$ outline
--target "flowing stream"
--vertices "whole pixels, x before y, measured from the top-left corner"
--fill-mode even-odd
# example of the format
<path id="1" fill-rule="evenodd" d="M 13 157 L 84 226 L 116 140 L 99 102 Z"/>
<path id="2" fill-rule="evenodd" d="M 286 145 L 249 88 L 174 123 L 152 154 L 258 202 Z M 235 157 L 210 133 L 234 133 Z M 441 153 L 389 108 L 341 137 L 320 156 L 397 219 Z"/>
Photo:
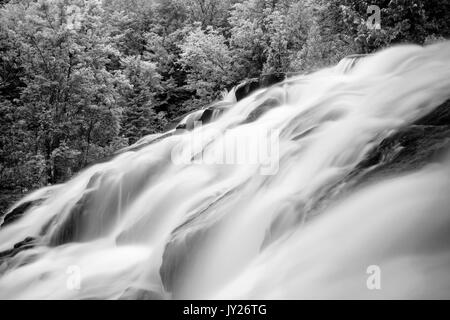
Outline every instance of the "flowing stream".
<path id="1" fill-rule="evenodd" d="M 450 42 L 427 46 L 399 46 L 307 75 L 291 77 L 277 85 L 255 92 L 243 100 L 231 103 L 214 122 L 194 125 L 192 130 L 173 130 L 169 135 L 147 137 L 111 160 L 91 166 L 66 183 L 37 191 L 16 204 L 10 212 L 29 203 L 22 216 L 0 227 L 0 299 L 117 299 L 121 298 L 178 299 L 215 299 L 382 298 L 450 298 L 450 158 L 443 155 L 425 167 L 377 179 L 332 200 L 330 186 L 336 186 L 334 193 L 345 190 L 348 183 L 341 183 L 381 142 L 409 124 L 431 112 L 450 98 Z M 371 291 L 368 272 L 372 265 L 379 271 L 380 287 Z"/>

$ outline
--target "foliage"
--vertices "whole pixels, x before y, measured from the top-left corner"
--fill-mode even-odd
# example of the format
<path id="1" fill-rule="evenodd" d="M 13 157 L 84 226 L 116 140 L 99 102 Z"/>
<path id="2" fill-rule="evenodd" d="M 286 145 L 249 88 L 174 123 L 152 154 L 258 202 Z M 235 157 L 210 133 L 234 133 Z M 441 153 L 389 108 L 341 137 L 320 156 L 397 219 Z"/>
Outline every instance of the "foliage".
<path id="1" fill-rule="evenodd" d="M 225 37 L 215 30 L 210 26 L 203 30 L 201 29 L 200 25 L 196 25 L 189 33 L 185 40 L 180 46 L 181 51 L 180 58 L 180 62 L 187 74 L 186 87 L 192 90 L 196 90 L 196 103 L 204 104 L 218 98 L 221 92 L 234 84 L 238 79 L 239 65 L 234 61 L 233 53 L 227 45 Z"/>
<path id="2" fill-rule="evenodd" d="M 186 112 L 204 106 L 217 99 L 221 93 L 247 78 L 259 77 L 267 73 L 307 72 L 336 63 L 348 54 L 373 52 L 396 43 L 411 42 L 422 44 L 450 37 L 450 2 L 445 0 L 151 0 L 11 0 L 0 2 L 0 145 L 0 175 L 1 193 L 23 192 L 48 184 L 62 182 L 89 164 L 109 155 L 149 134 L 163 131 L 166 125 Z M 373 30 L 366 25 L 369 4 L 381 7 L 381 30 Z"/>

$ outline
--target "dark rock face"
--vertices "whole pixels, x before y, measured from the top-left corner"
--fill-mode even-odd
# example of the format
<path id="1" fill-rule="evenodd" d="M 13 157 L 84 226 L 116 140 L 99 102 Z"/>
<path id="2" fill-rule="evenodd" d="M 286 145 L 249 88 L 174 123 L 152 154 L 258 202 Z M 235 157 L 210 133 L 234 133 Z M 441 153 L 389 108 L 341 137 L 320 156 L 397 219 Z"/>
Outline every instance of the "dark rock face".
<path id="1" fill-rule="evenodd" d="M 5 215 L 3 223 L 2 222 L 1 227 L 4 227 L 12 223 L 22 217 L 26 211 L 34 206 L 38 205 L 43 201 L 41 200 L 37 200 L 35 201 L 28 201 L 21 204 Z"/>
<path id="2" fill-rule="evenodd" d="M 29 236 L 23 240 L 17 243 L 10 249 L 0 252 L 0 273 L 8 266 L 16 255 L 25 250 L 28 250 L 33 248 L 37 245 L 40 240 L 39 235 L 37 238 Z M 48 192 L 40 197 L 40 198 L 29 201 L 24 202 L 16 207 L 10 211 L 5 214 L 3 222 L 0 227 L 3 228 L 13 223 L 23 217 L 28 211 L 34 207 L 39 205 L 46 200 L 50 193 Z M 21 264 L 27 263 L 27 261 L 22 261 Z"/>
<path id="3" fill-rule="evenodd" d="M 450 147 L 450 100 L 449 100 L 427 115 L 389 137 L 382 142 L 377 148 L 372 151 L 366 159 L 359 164 L 357 170 L 363 170 L 375 166 L 371 172 L 367 173 L 364 180 L 380 174 L 386 175 L 418 169 L 438 158 L 442 153 Z"/>
<path id="4" fill-rule="evenodd" d="M 377 149 L 364 161 L 359 165 L 363 169 L 373 166 L 378 166 L 365 177 L 383 174 L 388 174 L 416 169 L 431 162 L 450 146 L 450 127 L 446 126 L 412 126 L 383 141 Z"/>
<path id="5" fill-rule="evenodd" d="M 230 102 L 220 101 L 214 103 L 199 110 L 193 111 L 175 119 L 168 124 L 165 129 L 167 131 L 175 129 L 178 131 L 188 130 L 189 131 L 194 129 L 194 123 L 199 122 L 206 124 L 215 120 L 224 113 L 227 108 L 231 106 Z M 274 85 L 281 82 L 286 79 L 287 74 L 283 73 L 273 73 L 269 74 L 263 75 L 258 78 L 249 79 L 238 85 L 235 90 L 235 96 L 237 102 L 245 98 L 257 90 Z M 271 102 L 268 103 L 255 110 L 249 118 L 248 122 L 254 121 L 266 111 L 273 107 Z M 160 140 L 159 139 L 149 142 L 153 143 Z"/>
<path id="6" fill-rule="evenodd" d="M 414 125 L 421 126 L 450 126 L 450 99 L 443 104 L 427 115 L 418 120 L 414 123 Z"/>
<path id="7" fill-rule="evenodd" d="M 216 103 L 204 109 L 198 110 L 190 113 L 182 117 L 179 122 L 175 127 L 176 130 L 186 130 L 190 131 L 194 129 L 197 124 L 204 125 L 210 123 L 218 118 L 226 109 L 230 105 L 226 104 L 222 104 Z"/>
<path id="8" fill-rule="evenodd" d="M 280 105 L 280 101 L 274 98 L 271 98 L 265 101 L 251 112 L 248 116 L 244 123 L 250 123 L 255 121 L 268 111 Z"/>
<path id="9" fill-rule="evenodd" d="M 237 102 L 238 101 L 239 101 L 250 95 L 253 92 L 260 88 L 259 81 L 258 79 L 249 79 L 244 83 L 237 88 L 235 94 Z"/>
<path id="10" fill-rule="evenodd" d="M 195 250 L 197 246 L 202 245 L 211 229 L 199 229 L 194 232 L 189 233 L 183 238 L 175 238 L 168 243 L 164 251 L 162 264 L 160 268 L 160 274 L 162 282 L 166 291 L 171 292 L 176 294 L 176 289 L 180 287 L 184 278 L 184 274 L 190 261 L 195 261 Z M 174 298 L 177 298 L 175 294 Z"/>
<path id="11" fill-rule="evenodd" d="M 262 88 L 267 87 L 281 82 L 286 79 L 286 73 L 282 73 L 280 72 L 278 73 L 274 73 L 263 75 L 260 77 L 260 81 L 259 81 L 261 89 Z"/>
<path id="12" fill-rule="evenodd" d="M 27 238 L 20 242 L 15 244 L 11 249 L 1 252 L 0 253 L 0 266 L 2 266 L 5 262 L 6 266 L 7 266 L 10 260 L 19 253 L 25 250 L 32 249 L 36 244 L 36 239 L 31 237 L 27 237 Z M 0 268 L 0 273 L 2 269 L 3 268 Z"/>
<path id="13" fill-rule="evenodd" d="M 444 153 L 450 149 L 450 100 L 448 100 L 427 115 L 411 124 L 406 126 L 391 136 L 384 140 L 367 155 L 365 159 L 358 164 L 355 169 L 340 181 L 334 185 L 329 186 L 321 192 L 311 210 L 313 212 L 319 212 L 331 202 L 364 185 L 379 179 L 411 171 L 420 169 L 434 161 L 439 160 Z"/>
<path id="14" fill-rule="evenodd" d="M 23 250 L 28 249 L 33 247 L 35 243 L 35 239 L 31 237 L 27 237 L 27 238 L 20 242 L 14 245 L 12 249 L 6 251 L 0 252 L 0 259 L 7 257 L 11 257 Z"/>
<path id="15" fill-rule="evenodd" d="M 259 89 L 267 87 L 281 82 L 286 79 L 286 73 L 273 73 L 271 74 L 263 75 L 259 78 L 250 79 L 246 81 L 237 87 L 235 93 L 237 102 L 245 98 L 255 91 Z"/>
<path id="16" fill-rule="evenodd" d="M 222 215 L 209 215 L 210 210 L 214 210 L 220 207 L 222 201 L 238 195 L 240 190 L 246 183 L 231 191 L 226 192 L 215 199 L 206 206 L 198 211 L 172 231 L 170 238 L 165 247 L 161 266 L 159 271 L 164 289 L 168 292 L 172 293 L 174 298 L 177 299 L 177 288 L 182 287 L 185 276 L 186 269 L 196 258 L 197 249 L 208 241 L 208 236 L 216 234 L 217 223 L 221 221 Z"/>
<path id="17" fill-rule="evenodd" d="M 0 216 L 0 227 L 5 227 L 11 224 L 22 217 L 31 209 L 36 206 L 38 206 L 44 202 L 52 193 L 52 188 L 43 193 L 37 198 L 32 199 L 34 200 L 25 201 L 19 205 L 13 208 L 8 211 L 2 216 Z M 2 220 L 3 217 L 3 223 Z"/>
<path id="18" fill-rule="evenodd" d="M 81 231 L 87 220 L 90 212 L 89 208 L 95 200 L 95 192 L 91 191 L 84 194 L 82 198 L 76 203 L 69 213 L 67 218 L 59 225 L 56 231 L 53 235 L 50 241 L 50 246 L 56 246 L 71 242 L 73 241 L 80 240 L 81 236 Z"/>
<path id="19" fill-rule="evenodd" d="M 226 103 L 217 102 L 209 106 L 204 109 L 195 111 L 178 119 L 179 121 L 185 120 L 174 127 L 178 130 L 190 130 L 194 129 L 194 122 L 200 122 L 206 124 L 211 122 L 218 118 L 230 105 Z M 286 79 L 286 74 L 282 73 L 274 73 L 272 74 L 263 75 L 259 78 L 250 79 L 245 81 L 236 87 L 235 92 L 236 101 L 240 101 L 259 89 L 271 86 L 281 82 Z M 254 111 L 250 115 L 246 122 L 246 123 L 254 121 L 267 111 L 279 104 L 279 102 L 275 99 L 270 99 L 266 101 Z M 171 129 L 175 126 L 171 125 Z"/>

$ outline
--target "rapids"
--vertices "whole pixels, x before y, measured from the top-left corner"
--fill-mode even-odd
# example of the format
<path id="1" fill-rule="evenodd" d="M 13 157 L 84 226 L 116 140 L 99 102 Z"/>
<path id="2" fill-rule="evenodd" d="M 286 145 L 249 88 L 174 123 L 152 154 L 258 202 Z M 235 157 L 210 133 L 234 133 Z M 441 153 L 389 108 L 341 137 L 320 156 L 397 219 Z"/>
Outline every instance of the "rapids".
<path id="1" fill-rule="evenodd" d="M 291 77 L 279 84 L 255 92 L 243 100 L 231 103 L 221 115 L 211 123 L 193 126 L 192 131 L 174 129 L 170 134 L 147 137 L 108 161 L 91 166 L 66 183 L 36 191 L 12 207 L 9 212 L 22 207 L 22 216 L 9 220 L 7 214 L 0 229 L 0 299 L 117 299 L 121 298 L 180 299 L 230 299 L 365 298 L 450 298 L 450 157 L 442 155 L 427 166 L 405 173 L 393 173 L 320 205 L 330 195 L 328 187 L 338 185 L 336 192 L 347 189 L 347 183 L 341 183 L 382 141 L 436 109 L 450 98 L 450 41 L 424 47 L 407 45 L 390 48 L 373 55 L 343 63 L 311 74 Z M 367 286 L 369 266 L 379 266 L 381 289 L 371 291 Z M 221 161 L 238 150 L 245 152 L 242 161 Z"/>

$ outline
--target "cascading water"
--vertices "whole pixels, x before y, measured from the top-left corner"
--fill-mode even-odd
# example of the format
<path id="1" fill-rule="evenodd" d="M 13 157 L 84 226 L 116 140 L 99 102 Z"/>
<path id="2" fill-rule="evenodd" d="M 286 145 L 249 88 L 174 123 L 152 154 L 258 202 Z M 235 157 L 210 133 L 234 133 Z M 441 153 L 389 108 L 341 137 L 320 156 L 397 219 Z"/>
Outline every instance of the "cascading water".
<path id="1" fill-rule="evenodd" d="M 66 183 L 37 191 L 14 206 L 0 228 L 0 298 L 17 299 L 37 298 L 50 299 L 189 298 L 382 298 L 450 297 L 450 199 L 450 161 L 443 156 L 431 164 L 406 174 L 397 173 L 358 188 L 351 188 L 351 176 L 374 149 L 401 129 L 433 111 L 450 98 L 450 43 L 446 42 L 423 48 L 418 46 L 399 46 L 362 59 L 351 68 L 329 68 L 313 74 L 288 79 L 278 85 L 258 91 L 229 107 L 217 121 L 180 133 L 149 137 L 109 161 L 94 165 Z M 268 162 L 227 162 L 213 161 L 241 150 L 253 150 L 256 134 L 271 141 L 273 132 L 277 133 L 275 156 Z M 378 266 L 382 273 L 381 290 L 368 290 L 366 269 L 372 265 Z M 22 216 L 12 216 L 19 208 Z"/>

